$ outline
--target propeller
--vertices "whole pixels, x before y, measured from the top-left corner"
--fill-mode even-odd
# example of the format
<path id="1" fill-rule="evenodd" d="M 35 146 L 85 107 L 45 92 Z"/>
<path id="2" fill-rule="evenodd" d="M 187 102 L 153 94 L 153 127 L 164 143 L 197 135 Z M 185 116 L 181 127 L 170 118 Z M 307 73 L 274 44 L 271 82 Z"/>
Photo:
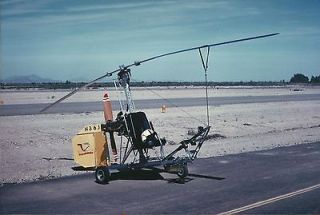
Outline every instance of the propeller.
<path id="1" fill-rule="evenodd" d="M 44 112 L 53 106 L 59 103 L 68 98 L 77 92 L 85 88 L 90 86 L 96 82 L 106 77 L 110 77 L 111 76 L 115 73 L 120 72 L 121 70 L 129 68 L 133 66 L 138 66 L 142 64 L 143 63 L 163 57 L 180 53 L 199 49 L 212 47 L 215 46 L 225 45 L 227 44 L 239 42 L 256 39 L 268 37 L 277 35 L 280 33 L 271 33 L 273 34 L 269 34 L 252 37 L 245 38 L 234 40 L 223 42 L 205 45 L 195 47 L 176 51 L 163 54 L 152 57 L 141 61 L 137 61 L 131 64 L 125 66 L 121 66 L 120 68 L 101 76 L 76 89 L 72 91 L 58 100 L 52 103 L 41 110 L 40 113 Z"/>

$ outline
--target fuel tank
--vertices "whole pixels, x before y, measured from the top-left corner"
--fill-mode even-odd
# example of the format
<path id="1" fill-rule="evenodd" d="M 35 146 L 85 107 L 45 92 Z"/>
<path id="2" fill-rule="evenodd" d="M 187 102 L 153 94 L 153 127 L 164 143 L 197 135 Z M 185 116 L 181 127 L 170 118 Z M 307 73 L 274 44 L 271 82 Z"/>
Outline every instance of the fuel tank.
<path id="1" fill-rule="evenodd" d="M 87 168 L 89 167 L 108 166 L 110 165 L 110 157 L 108 147 L 108 143 L 104 133 L 101 129 L 101 124 L 97 124 L 93 125 L 89 125 L 85 127 L 75 136 L 72 139 L 73 157 L 75 162 L 81 166 Z"/>

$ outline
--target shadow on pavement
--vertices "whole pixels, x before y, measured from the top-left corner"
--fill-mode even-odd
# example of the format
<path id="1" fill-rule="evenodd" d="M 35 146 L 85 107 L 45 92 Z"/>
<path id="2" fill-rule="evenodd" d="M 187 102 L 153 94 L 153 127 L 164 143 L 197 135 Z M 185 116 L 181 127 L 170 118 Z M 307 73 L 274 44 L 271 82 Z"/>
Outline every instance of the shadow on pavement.
<path id="1" fill-rule="evenodd" d="M 165 178 L 159 173 L 163 173 L 166 171 L 148 170 L 133 170 L 129 171 L 124 171 L 113 173 L 112 173 L 109 182 L 120 180 L 161 180 L 166 181 L 169 183 L 181 184 L 185 184 L 195 179 L 196 178 L 201 178 L 215 180 L 223 180 L 226 178 L 220 177 L 211 176 L 196 174 L 189 174 L 188 177 L 184 178 L 178 178 L 180 177 L 174 178 Z"/>
<path id="2" fill-rule="evenodd" d="M 121 180 L 164 180 L 164 179 L 159 173 L 159 172 L 148 170 L 135 170 L 133 171 L 126 171 L 114 173 L 111 174 L 110 181 Z"/>

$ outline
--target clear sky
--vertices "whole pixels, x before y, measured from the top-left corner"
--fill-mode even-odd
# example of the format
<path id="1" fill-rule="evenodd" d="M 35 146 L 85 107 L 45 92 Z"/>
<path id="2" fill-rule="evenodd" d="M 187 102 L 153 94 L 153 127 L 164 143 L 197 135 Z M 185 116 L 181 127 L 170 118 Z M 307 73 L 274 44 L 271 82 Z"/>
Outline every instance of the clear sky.
<path id="1" fill-rule="evenodd" d="M 209 81 L 287 80 L 295 73 L 303 73 L 309 76 L 320 74 L 320 0 L 200 0 L 196 1 L 182 0 L 145 1 L 123 0 L 106 1 L 92 0 L 1 0 L 1 78 L 33 74 L 57 80 L 89 80 L 102 75 L 106 72 L 117 69 L 119 65 L 132 63 L 155 55 L 196 46 L 264 34 L 279 32 L 278 36 L 216 47 L 211 54 L 209 68 Z M 203 81 L 203 73 L 198 52 L 193 51 L 148 62 L 132 69 L 133 79 L 147 81 Z"/>

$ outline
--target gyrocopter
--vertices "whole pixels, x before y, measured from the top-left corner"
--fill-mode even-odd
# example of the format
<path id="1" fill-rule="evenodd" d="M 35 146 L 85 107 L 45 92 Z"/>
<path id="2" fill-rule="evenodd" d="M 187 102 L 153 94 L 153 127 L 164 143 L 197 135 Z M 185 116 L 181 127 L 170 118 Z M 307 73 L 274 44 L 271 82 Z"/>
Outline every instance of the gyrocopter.
<path id="1" fill-rule="evenodd" d="M 207 75 L 209 56 L 211 47 L 219 46 L 244 41 L 268 37 L 276 35 L 279 33 L 269 34 L 200 46 L 167 53 L 156 56 L 127 65 L 122 65 L 117 69 L 101 76 L 79 88 L 74 90 L 65 96 L 41 110 L 43 112 L 71 96 L 77 92 L 90 86 L 96 82 L 107 77 L 118 75 L 114 81 L 114 85 L 117 90 L 121 89 L 124 93 L 124 99 L 119 99 L 120 105 L 120 109 L 116 117 L 113 116 L 112 105 L 107 92 L 105 93 L 103 101 L 105 123 L 95 124 L 86 126 L 77 134 L 72 138 L 72 144 L 74 161 L 86 170 L 94 170 L 97 183 L 106 183 L 110 180 L 111 172 L 116 171 L 120 171 L 146 169 L 160 169 L 166 172 L 177 174 L 181 178 L 188 176 L 188 164 L 198 157 L 197 156 L 210 131 L 209 114 Z M 156 131 L 151 121 L 149 121 L 145 113 L 140 111 L 135 111 L 135 106 L 131 94 L 130 86 L 131 72 L 131 67 L 138 66 L 144 63 L 163 57 L 193 50 L 198 50 L 201 60 L 205 76 L 205 80 L 206 86 L 205 91 L 207 111 L 207 124 L 204 126 L 199 126 L 196 133 L 190 138 L 182 140 L 178 145 L 178 147 L 169 154 L 164 154 L 164 147 L 166 144 L 166 139 L 160 136 Z M 116 143 L 114 134 L 119 135 L 120 143 Z"/>

